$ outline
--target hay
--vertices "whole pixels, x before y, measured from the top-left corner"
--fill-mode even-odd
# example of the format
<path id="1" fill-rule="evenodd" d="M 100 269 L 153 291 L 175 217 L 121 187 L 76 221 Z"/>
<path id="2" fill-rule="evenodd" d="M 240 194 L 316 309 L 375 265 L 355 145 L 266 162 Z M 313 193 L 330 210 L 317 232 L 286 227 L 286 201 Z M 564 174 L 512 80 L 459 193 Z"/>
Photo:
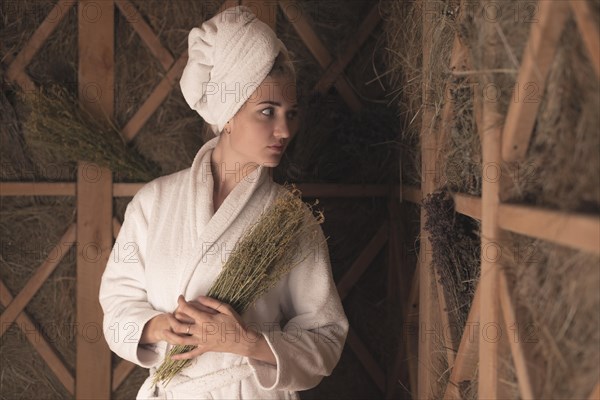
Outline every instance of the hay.
<path id="1" fill-rule="evenodd" d="M 568 20 L 549 74 L 546 91 L 541 99 L 541 104 L 527 157 L 524 161 L 510 168 L 514 188 L 508 194 L 508 201 L 519 201 L 556 209 L 595 213 L 600 213 L 600 188 L 597 175 L 591 171 L 600 171 L 600 137 L 597 130 L 600 125 L 600 80 L 594 78 L 595 72 L 588 60 L 588 55 L 574 21 Z"/>
<path id="2" fill-rule="evenodd" d="M 600 343 L 600 316 L 598 312 L 600 305 L 600 293 L 598 289 L 600 282 L 600 257 L 511 233 L 503 252 L 503 262 L 513 283 L 513 297 L 522 319 L 518 320 L 520 338 L 530 353 L 530 368 L 534 373 L 533 380 L 535 393 L 542 398 L 566 399 L 571 398 L 587 398 L 596 384 L 600 373 L 599 355 Z"/>
<path id="3" fill-rule="evenodd" d="M 477 131 L 478 127 L 474 118 L 473 85 L 467 77 L 450 78 L 449 80 L 454 87 L 444 101 L 452 103 L 453 111 L 450 122 L 440 121 L 440 129 L 442 134 L 439 140 L 438 162 L 440 185 L 448 187 L 449 191 L 464 193 L 476 196 L 481 196 L 482 184 L 482 153 L 480 137 Z"/>
<path id="4" fill-rule="evenodd" d="M 46 365 L 44 361 L 32 347 L 22 331 L 14 325 L 4 333 L 0 346 L 0 362 L 2 369 L 0 376 L 0 396 L 1 400 L 15 399 L 14 395 L 18 394 L 19 398 L 38 399 L 46 399 L 69 398 L 70 396 L 66 390 Z"/>
<path id="5" fill-rule="evenodd" d="M 0 132 L 0 158 L 1 162 L 0 171 L 0 179 L 4 180 L 23 181 L 32 179 L 36 173 L 34 164 L 24 149 L 24 141 L 21 135 L 16 113 L 5 91 L 0 92 L 0 108 L 2 111 L 0 114 L 0 125 L 3 129 Z"/>
<path id="6" fill-rule="evenodd" d="M 479 277 L 480 253 L 480 223 L 466 216 L 454 212 L 454 202 L 451 194 L 447 191 L 439 190 L 429 195 L 424 199 L 423 206 L 427 214 L 427 218 L 424 229 L 428 232 L 432 248 L 432 263 L 437 273 L 439 281 L 446 291 L 448 302 L 447 306 L 451 321 L 459 327 L 459 333 L 464 329 Z"/>
<path id="7" fill-rule="evenodd" d="M 600 169 L 600 140 L 597 134 L 600 118 L 597 111 L 600 106 L 600 88 L 598 79 L 589 79 L 595 75 L 573 18 L 568 19 L 549 73 L 545 92 L 541 93 L 528 86 L 513 90 L 520 62 L 532 23 L 526 20 L 527 1 L 510 3 L 493 3 L 499 9 L 498 30 L 496 39 L 498 56 L 493 60 L 483 54 L 483 48 L 490 45 L 483 36 L 484 12 L 487 2 L 472 8 L 473 13 L 461 29 L 469 45 L 475 70 L 503 70 L 508 72 L 479 75 L 479 88 L 494 87 L 498 90 L 498 111 L 504 116 L 513 101 L 541 101 L 540 107 L 526 159 L 512 165 L 503 165 L 504 173 L 508 175 L 513 186 L 506 195 L 506 201 L 524 203 L 562 209 L 597 213 L 600 209 L 600 189 L 596 177 L 588 171 Z M 522 18 L 514 18 L 515 10 L 520 10 Z M 594 18 L 598 19 L 598 7 L 594 7 Z"/>
<path id="8" fill-rule="evenodd" d="M 386 35 L 386 44 L 385 63 L 387 70 L 382 73 L 390 89 L 388 94 L 389 104 L 397 107 L 400 120 L 400 154 L 403 183 L 418 186 L 420 182 L 421 158 L 420 145 L 422 81 L 422 16 L 419 2 L 385 1 L 381 3 L 384 14 L 384 31 Z"/>
<path id="9" fill-rule="evenodd" d="M 51 251 L 74 217 L 74 199 L 70 198 L 21 197 L 19 198 L 3 198 L 0 213 L 0 233 L 3 238 L 3 244 L 0 273 L 0 277 L 14 297 L 18 293 L 47 256 L 54 258 L 60 255 Z M 76 252 L 72 247 L 28 305 L 25 310 L 40 329 L 41 333 L 56 350 L 65 363 L 66 367 L 73 372 L 75 367 L 75 333 L 74 329 L 75 309 L 75 268 Z M 23 396 L 31 398 L 65 397 L 65 389 L 33 349 L 23 334 L 18 331 L 14 324 L 3 336 L 0 351 L 3 369 L 0 382 L 3 398 L 10 393 L 24 393 Z M 31 331 L 26 335 L 37 335 Z"/>

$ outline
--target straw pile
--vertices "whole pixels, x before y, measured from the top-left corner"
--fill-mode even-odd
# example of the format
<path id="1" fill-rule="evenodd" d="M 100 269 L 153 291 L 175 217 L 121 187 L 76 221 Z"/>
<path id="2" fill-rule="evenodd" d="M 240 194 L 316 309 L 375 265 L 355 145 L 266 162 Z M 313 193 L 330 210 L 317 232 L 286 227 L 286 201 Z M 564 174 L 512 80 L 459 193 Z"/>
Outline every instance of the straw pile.
<path id="1" fill-rule="evenodd" d="M 506 255 L 503 259 L 506 270 L 513 283 L 513 295 L 521 317 L 518 322 L 519 336 L 531 361 L 529 365 L 535 392 L 541 398 L 565 399 L 587 398 L 598 381 L 600 332 L 600 314 L 600 292 L 598 288 L 600 281 L 600 257 L 559 246 L 540 240 L 536 240 L 512 233 L 508 239 Z"/>
<path id="2" fill-rule="evenodd" d="M 41 333 L 56 350 L 68 369 L 73 372 L 75 368 L 75 306 L 72 300 L 75 296 L 75 269 L 76 253 L 73 247 L 66 253 L 53 251 L 53 247 L 70 224 L 74 222 L 74 199 L 68 198 L 26 197 L 22 198 L 3 198 L 0 213 L 0 235 L 3 239 L 0 277 L 12 295 L 16 295 L 46 258 L 55 259 L 60 256 L 64 256 L 53 273 L 24 310 L 35 322 Z M 69 396 L 65 389 L 31 345 L 28 339 L 39 340 L 39 334 L 28 330 L 24 332 L 19 329 L 20 324 L 14 324 L 3 334 L 0 346 L 0 357 L 2 368 L 0 376 L 0 392 L 3 398 L 11 398 L 16 392 L 27 398 L 40 398 L 40 394 L 47 397 L 68 398 Z"/>
<path id="3" fill-rule="evenodd" d="M 400 155 L 402 170 L 402 183 L 412 185 L 420 185 L 421 160 L 420 145 L 421 116 L 420 112 L 422 92 L 422 20 L 419 2 L 386 1 L 381 3 L 381 7 L 385 9 L 384 29 L 386 40 L 385 64 L 387 68 L 385 72 L 386 79 L 389 83 L 389 104 L 397 108 L 400 118 Z"/>

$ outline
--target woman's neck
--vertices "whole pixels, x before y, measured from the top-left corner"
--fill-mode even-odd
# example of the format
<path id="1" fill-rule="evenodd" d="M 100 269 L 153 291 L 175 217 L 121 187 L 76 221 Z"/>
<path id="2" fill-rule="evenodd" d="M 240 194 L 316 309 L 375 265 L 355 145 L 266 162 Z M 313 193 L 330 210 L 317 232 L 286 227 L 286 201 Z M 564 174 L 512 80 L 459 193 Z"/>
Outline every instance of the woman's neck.
<path id="1" fill-rule="evenodd" d="M 256 169 L 258 165 L 254 163 L 241 161 L 232 154 L 227 151 L 219 140 L 211 155 L 211 167 L 214 186 L 214 195 L 224 199 L 239 182 Z"/>

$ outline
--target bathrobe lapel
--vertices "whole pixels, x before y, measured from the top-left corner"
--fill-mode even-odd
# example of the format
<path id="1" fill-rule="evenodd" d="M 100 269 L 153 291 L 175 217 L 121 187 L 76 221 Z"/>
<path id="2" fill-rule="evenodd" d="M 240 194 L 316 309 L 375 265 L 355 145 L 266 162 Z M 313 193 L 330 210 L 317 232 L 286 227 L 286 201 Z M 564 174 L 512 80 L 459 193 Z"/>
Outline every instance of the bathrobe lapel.
<path id="1" fill-rule="evenodd" d="M 188 227 L 186 231 L 192 236 L 192 250 L 189 256 L 189 260 L 185 265 L 178 285 L 179 293 L 185 294 L 191 277 L 205 255 L 215 244 L 221 236 L 232 224 L 240 213 L 245 209 L 253 195 L 261 185 L 268 183 L 268 168 L 260 166 L 245 177 L 241 179 L 214 214 L 213 193 L 214 184 L 210 164 L 210 155 L 218 140 L 217 136 L 206 143 L 198 152 L 192 164 L 189 177 L 190 181 L 189 190 L 187 194 L 188 199 L 188 210 L 187 215 L 195 216 L 195 221 L 188 221 Z"/>

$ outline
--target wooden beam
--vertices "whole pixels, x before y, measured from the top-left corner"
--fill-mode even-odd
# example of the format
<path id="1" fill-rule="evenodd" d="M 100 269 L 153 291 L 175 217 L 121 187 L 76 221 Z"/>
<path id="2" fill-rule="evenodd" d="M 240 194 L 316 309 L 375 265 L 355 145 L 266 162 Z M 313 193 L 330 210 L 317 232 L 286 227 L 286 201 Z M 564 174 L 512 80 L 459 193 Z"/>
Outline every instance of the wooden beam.
<path id="1" fill-rule="evenodd" d="M 513 204 L 499 204 L 498 208 L 500 228 L 505 230 L 548 241 L 560 245 L 600 255 L 600 216 L 564 211 L 550 210 L 532 206 Z M 469 195 L 457 193 L 453 195 L 455 203 L 455 211 L 481 221 L 481 198 Z M 405 197 L 406 200 L 416 203 L 416 199 Z M 419 190 L 410 187 L 410 191 Z M 403 192 L 407 189 L 403 187 Z"/>
<path id="2" fill-rule="evenodd" d="M 457 353 L 455 363 L 452 369 L 448 383 L 444 395 L 444 400 L 457 400 L 462 398 L 459 388 L 462 381 L 471 381 L 475 376 L 478 360 L 478 350 L 480 333 L 479 328 L 480 299 L 481 291 L 479 283 L 476 288 L 465 326 Z"/>
<path id="3" fill-rule="evenodd" d="M 569 4 L 565 1 L 549 1 L 541 0 L 537 2 L 539 22 L 531 25 L 531 29 L 513 92 L 513 100 L 510 104 L 502 135 L 502 158 L 508 162 L 521 161 L 525 158 L 545 88 L 546 81 L 566 20 L 569 15 Z M 536 98 L 529 98 L 529 93 L 535 93 Z"/>
<path id="4" fill-rule="evenodd" d="M 24 47 L 10 64 L 6 72 L 6 75 L 9 81 L 14 81 L 25 89 L 30 90 L 35 89 L 29 85 L 34 83 L 29 79 L 28 75 L 24 72 L 26 67 L 48 38 L 67 14 L 69 10 L 76 2 L 73 0 L 59 0 L 35 31 Z"/>
<path id="5" fill-rule="evenodd" d="M 35 93 L 38 89 L 37 87 L 29 75 L 23 70 L 16 70 L 14 75 L 13 75 L 12 79 L 5 75 L 5 79 L 7 82 L 11 82 L 19 86 L 23 92 L 28 93 Z M 9 53 L 4 55 L 3 63 L 9 65 L 14 60 L 14 56 Z"/>
<path id="6" fill-rule="evenodd" d="M 314 91 L 325 94 L 331 86 L 340 76 L 344 70 L 381 20 L 378 2 L 371 9 L 369 13 L 358 28 L 355 35 L 349 40 L 345 51 L 340 58 L 331 63 L 325 72 L 314 87 Z"/>
<path id="7" fill-rule="evenodd" d="M 498 222 L 499 218 L 498 210 L 501 190 L 499 180 L 483 179 L 482 186 L 481 254 L 481 270 L 479 284 L 481 288 L 480 303 L 480 323 L 482 327 L 482 336 L 483 340 L 479 340 L 479 355 L 478 398 L 491 399 L 499 399 L 499 345 L 498 340 L 492 340 L 491 335 L 500 333 L 488 328 L 500 328 L 500 312 L 498 290 L 498 271 L 500 267 L 501 241 L 501 235 Z M 501 165 L 501 141 L 502 135 L 501 116 L 498 112 L 495 101 L 477 91 L 476 96 L 482 96 L 483 111 L 482 132 L 482 165 Z M 498 56 L 496 52 L 498 44 L 496 23 L 492 21 L 485 21 L 484 34 L 487 50 L 484 55 L 492 65 Z M 487 333 L 485 326 L 491 331 Z"/>
<path id="8" fill-rule="evenodd" d="M 43 262 L 37 269 L 14 299 L 11 302 L 0 316 L 0 337 L 1 337 L 27 305 L 43 284 L 56 268 L 67 253 L 70 247 L 75 243 L 76 237 L 76 228 L 75 224 L 71 224 L 64 233 L 59 241 L 48 254 Z M 7 298 L 8 294 L 2 294 L 3 297 Z"/>
<path id="9" fill-rule="evenodd" d="M 353 287 L 385 244 L 388 238 L 388 224 L 386 220 L 382 225 L 351 266 L 342 277 L 337 284 L 337 288 L 340 298 L 343 300 Z"/>
<path id="10" fill-rule="evenodd" d="M 419 283 L 419 316 L 418 365 L 418 399 L 425 399 L 433 398 L 437 377 L 433 375 L 439 363 L 439 357 L 435 353 L 434 340 L 436 335 L 427 334 L 439 326 L 438 322 L 439 316 L 433 301 L 436 297 L 435 290 L 435 274 L 432 263 L 432 246 L 427 232 L 424 228 L 427 220 L 427 212 L 421 207 L 420 228 Z M 438 183 L 438 174 L 436 166 L 437 140 L 434 123 L 435 109 L 433 105 L 433 90 L 430 86 L 431 55 L 434 25 L 430 14 L 423 12 L 421 21 L 422 27 L 422 48 L 423 52 L 422 71 L 422 121 L 420 134 L 421 138 L 421 198 L 423 199 L 436 190 Z M 424 10 L 428 0 L 422 0 L 421 4 Z"/>
<path id="11" fill-rule="evenodd" d="M 366 347 L 351 326 L 348 331 L 347 342 L 359 359 L 365 368 L 366 371 L 373 380 L 382 393 L 385 392 L 385 374 L 379 366 Z"/>
<path id="12" fill-rule="evenodd" d="M 451 76 L 447 79 L 445 87 L 445 100 L 442 111 L 441 118 L 441 123 L 439 129 L 439 136 L 436 141 L 436 149 L 434 161 L 434 165 L 437 165 L 437 161 L 441 156 L 442 149 L 446 148 L 446 143 L 450 135 L 453 116 L 456 112 L 452 94 L 456 89 L 457 84 L 456 79 Z M 457 33 L 454 38 L 453 45 L 451 52 L 449 69 L 453 71 L 466 69 L 467 64 L 467 57 L 468 51 L 461 41 Z M 435 279 L 442 327 L 451 327 L 455 325 L 450 316 L 446 289 L 440 284 L 439 279 Z M 446 353 L 446 359 L 448 364 L 448 368 L 452 368 L 454 363 L 455 353 L 458 348 L 460 338 L 457 337 L 453 329 L 444 329 L 442 336 Z M 460 21 L 464 20 L 464 2 L 460 1 L 459 14 Z"/>
<path id="13" fill-rule="evenodd" d="M 458 193 L 453 196 L 455 204 L 455 211 L 464 215 L 466 215 L 474 219 L 481 220 L 481 198 L 469 195 L 461 194 Z"/>
<path id="14" fill-rule="evenodd" d="M 600 33 L 599 28 L 593 16 L 588 0 L 569 1 L 571 6 L 583 41 L 586 47 L 597 77 L 600 77 Z"/>
<path id="15" fill-rule="evenodd" d="M 399 186 L 393 186 L 377 184 L 334 184 L 326 183 L 322 184 L 314 183 L 300 183 L 296 185 L 302 192 L 304 197 L 378 197 L 399 196 L 401 191 L 403 197 L 408 201 L 420 203 L 420 190 L 416 188 L 406 187 L 400 190 Z M 55 182 L 51 183 L 43 182 L 0 182 L 0 196 L 76 196 L 76 184 L 72 182 Z M 133 197 L 147 182 L 140 183 L 113 183 L 113 195 L 116 197 Z"/>
<path id="16" fill-rule="evenodd" d="M 507 204 L 500 204 L 498 225 L 503 229 L 552 242 L 561 245 L 596 254 L 600 254 L 600 216 L 589 215 L 567 212 L 545 210 L 540 208 Z"/>
<path id="17" fill-rule="evenodd" d="M 112 391 L 116 391 L 120 386 L 133 371 L 135 369 L 136 365 L 126 360 L 121 360 L 117 365 L 113 371 L 112 384 Z"/>
<path id="18" fill-rule="evenodd" d="M 303 197 L 385 197 L 397 195 L 400 191 L 398 186 L 393 186 L 374 184 L 337 184 L 325 183 L 321 184 L 317 183 L 299 183 L 295 185 L 301 190 Z M 114 196 L 119 197 L 132 197 L 146 183 L 113 183 Z M 404 193 L 408 197 L 414 196 L 415 191 L 410 189 Z"/>
<path id="19" fill-rule="evenodd" d="M 79 160 L 77 174 L 77 288 L 76 292 L 77 308 L 76 319 L 78 328 L 76 338 L 76 374 L 75 397 L 81 399 L 111 398 L 111 354 L 103 334 L 103 313 L 98 298 L 101 278 L 112 247 L 112 172 L 106 168 L 101 168 L 101 174 L 97 180 L 88 180 L 83 172 L 88 163 Z M 105 0 L 100 2 L 89 0 L 80 0 L 78 4 L 78 40 L 79 52 L 78 75 L 79 102 L 86 110 L 97 117 L 112 121 L 114 112 L 114 89 L 115 85 L 114 68 L 114 16 L 115 8 L 113 0 Z"/>
<path id="20" fill-rule="evenodd" d="M 22 71 L 17 71 L 9 80 L 9 82 L 13 82 L 19 86 L 23 92 L 28 93 L 35 93 L 38 89 L 36 85 L 31 78 L 26 72 Z"/>
<path id="21" fill-rule="evenodd" d="M 111 391 L 111 354 L 103 334 L 103 313 L 98 299 L 101 279 L 112 247 L 112 184 L 110 170 L 103 168 L 99 180 L 93 181 L 86 179 L 83 173 L 86 163 L 78 162 L 77 208 L 78 243 L 77 262 L 77 324 L 78 328 L 76 340 L 77 349 L 76 368 L 76 398 L 83 399 L 109 398 Z"/>
<path id="22" fill-rule="evenodd" d="M 250 8 L 253 13 L 257 16 L 257 18 L 266 24 L 276 33 L 277 7 L 277 1 L 271 0 L 242 0 L 240 4 Z"/>
<path id="23" fill-rule="evenodd" d="M 113 183 L 113 196 L 118 197 L 132 197 L 147 183 Z"/>
<path id="24" fill-rule="evenodd" d="M 417 262 L 415 270 L 412 277 L 408 300 L 404 312 L 406 321 L 403 334 L 405 341 L 406 352 L 409 371 L 409 375 L 410 389 L 413 399 L 418 399 L 418 358 L 419 336 L 418 330 L 419 314 L 419 263 Z"/>
<path id="25" fill-rule="evenodd" d="M 406 316 L 404 312 L 408 299 L 409 289 L 406 278 L 406 273 L 408 265 L 404 250 L 400 251 L 399 247 L 402 247 L 404 242 L 404 232 L 400 215 L 398 199 L 394 197 L 390 197 L 388 201 L 389 223 L 388 255 L 387 300 L 387 318 L 395 319 L 399 326 L 404 326 Z M 406 350 L 403 340 L 397 341 L 393 338 L 387 345 L 389 348 L 393 348 L 397 345 L 399 345 L 395 356 L 391 364 L 388 368 L 386 379 L 385 399 L 393 399 L 397 398 L 396 391 L 398 380 L 407 382 L 408 374 Z"/>
<path id="26" fill-rule="evenodd" d="M 537 207 L 514 204 L 499 204 L 498 209 L 499 216 L 498 223 L 501 229 L 548 241 L 560 245 L 595 254 L 600 254 L 600 216 L 545 209 Z M 481 220 L 481 199 L 473 196 L 461 194 L 454 194 L 456 212 Z"/>
<path id="27" fill-rule="evenodd" d="M 526 400 L 535 400 L 533 388 L 531 382 L 531 377 L 523 348 L 522 340 L 518 339 L 508 340 L 516 371 L 517 377 L 517 382 L 519 389 L 521 399 Z M 515 308 L 504 271 L 499 272 L 499 292 L 501 308 L 504 320 L 504 325 L 507 331 L 511 328 L 518 325 Z"/>
<path id="28" fill-rule="evenodd" d="M 88 0 L 80 0 L 78 7 L 78 40 L 79 48 L 78 81 L 79 100 L 86 109 L 98 118 L 112 120 L 114 109 L 114 4 L 112 0 L 106 0 L 99 2 Z"/>
<path id="29" fill-rule="evenodd" d="M 55 350 L 45 338 L 31 319 L 26 312 L 22 311 L 16 318 L 16 323 L 23 332 L 25 336 L 32 346 L 38 353 L 65 388 L 72 396 L 74 393 L 74 379 Z M 13 298 L 9 290 L 1 279 L 0 282 L 0 302 L 4 308 L 13 302 Z"/>
<path id="30" fill-rule="evenodd" d="M 128 0 L 115 0 L 115 5 L 117 6 L 121 13 L 131 25 L 148 48 L 153 56 L 155 57 L 166 71 L 172 66 L 175 60 L 169 51 L 161 45 L 160 40 L 141 14 L 138 11 L 134 5 Z"/>
<path id="31" fill-rule="evenodd" d="M 325 71 L 331 65 L 334 60 L 318 37 L 318 36 L 302 13 L 302 7 L 296 0 L 280 0 L 279 5 L 285 15 L 318 63 Z M 358 112 L 362 107 L 361 101 L 354 92 L 354 91 L 344 77 L 341 77 L 335 81 L 335 86 L 342 98 L 354 112 Z"/>
<path id="32" fill-rule="evenodd" d="M 296 185 L 300 191 L 301 190 L 303 197 L 388 197 L 392 192 L 396 192 L 395 187 L 391 186 L 372 184 L 322 184 L 300 183 Z"/>
<path id="33" fill-rule="evenodd" d="M 76 187 L 75 183 L 67 182 L 48 183 L 46 182 L 0 182 L 0 196 L 75 196 L 76 192 Z"/>
<path id="34" fill-rule="evenodd" d="M 435 274 L 435 282 L 439 311 L 439 315 L 441 322 L 441 332 L 440 332 L 444 346 L 443 345 L 446 355 L 446 360 L 450 369 L 454 364 L 455 353 L 458 347 L 457 340 L 454 330 L 450 328 L 455 326 L 454 321 L 451 320 L 449 311 L 449 307 L 446 290 L 439 281 L 437 273 Z"/>

